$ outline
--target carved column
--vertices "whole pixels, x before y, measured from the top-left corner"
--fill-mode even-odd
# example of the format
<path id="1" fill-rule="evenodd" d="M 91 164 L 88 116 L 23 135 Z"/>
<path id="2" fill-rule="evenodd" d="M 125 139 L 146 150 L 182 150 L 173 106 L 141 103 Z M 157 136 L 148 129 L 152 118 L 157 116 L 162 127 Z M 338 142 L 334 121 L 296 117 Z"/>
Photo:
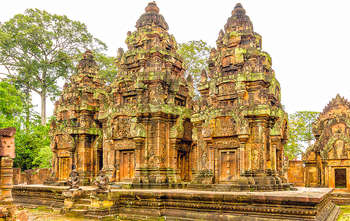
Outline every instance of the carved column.
<path id="1" fill-rule="evenodd" d="M 278 166 L 277 165 L 277 150 L 280 150 L 282 145 L 281 142 L 280 136 L 271 136 L 271 142 L 270 147 L 271 145 L 270 152 L 270 157 L 271 165 L 269 169 L 273 169 L 271 170 L 277 171 Z"/>
<path id="2" fill-rule="evenodd" d="M 113 140 L 104 140 L 103 145 L 103 170 L 105 170 L 110 179 L 111 183 L 115 181 L 115 177 L 113 174 L 114 169 L 116 162 L 115 156 L 113 148 Z"/>
<path id="3" fill-rule="evenodd" d="M 85 144 L 87 136 L 84 134 L 78 136 L 78 140 L 76 150 L 77 154 L 77 158 L 76 167 L 78 173 L 81 178 L 81 181 L 83 185 L 89 181 L 86 179 L 87 171 L 87 162 L 88 164 L 86 157 L 86 148 Z"/>
<path id="4" fill-rule="evenodd" d="M 142 175 L 141 173 L 142 167 L 141 169 L 142 161 L 142 153 L 144 149 L 144 138 L 142 138 L 136 137 L 138 138 L 134 138 L 135 146 L 135 174 L 133 179 L 133 183 L 141 183 L 142 179 Z"/>
<path id="5" fill-rule="evenodd" d="M 267 123 L 268 123 L 266 118 L 262 117 L 261 118 L 257 118 L 251 119 L 252 130 L 251 139 L 251 146 L 252 144 L 251 152 L 252 156 L 250 160 L 251 160 L 252 169 L 257 172 L 263 172 L 266 168 L 266 154 L 269 136 L 269 129 Z"/>
<path id="6" fill-rule="evenodd" d="M 12 179 L 13 177 L 13 168 L 12 170 L 13 164 L 13 159 L 12 159 L 9 157 L 0 157 L 0 186 L 1 194 L 0 199 L 1 204 L 7 204 L 12 202 L 13 201 L 11 192 L 13 187 Z"/>
<path id="7" fill-rule="evenodd" d="M 171 140 L 170 138 L 170 151 L 169 151 L 171 155 L 169 156 L 170 162 L 170 168 L 173 168 L 174 170 L 174 177 L 171 177 L 169 181 L 173 183 L 182 181 L 181 180 L 180 175 L 180 168 L 178 168 L 178 155 L 176 147 L 177 143 L 177 139 L 176 138 L 172 138 Z"/>
<path id="8" fill-rule="evenodd" d="M 15 128 L 6 128 L 0 130 L 0 205 L 8 205 L 12 204 L 13 200 L 11 191 L 13 187 L 13 160 L 15 157 L 15 150 L 14 137 L 16 130 Z"/>
<path id="9" fill-rule="evenodd" d="M 239 135 L 239 149 L 239 173 L 242 174 L 243 174 L 246 169 L 246 162 L 247 160 L 245 156 L 246 148 L 246 144 L 248 140 L 248 135 Z"/>

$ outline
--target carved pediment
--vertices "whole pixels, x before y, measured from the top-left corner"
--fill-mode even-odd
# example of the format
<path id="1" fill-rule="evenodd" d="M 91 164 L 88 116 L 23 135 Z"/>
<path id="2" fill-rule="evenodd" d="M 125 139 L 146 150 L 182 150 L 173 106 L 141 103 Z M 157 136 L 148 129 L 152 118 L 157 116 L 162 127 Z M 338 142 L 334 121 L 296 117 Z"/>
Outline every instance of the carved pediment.
<path id="1" fill-rule="evenodd" d="M 129 118 L 122 118 L 118 117 L 120 118 L 115 118 L 112 123 L 112 138 L 114 139 L 118 139 L 130 137 L 130 127 L 131 123 Z"/>

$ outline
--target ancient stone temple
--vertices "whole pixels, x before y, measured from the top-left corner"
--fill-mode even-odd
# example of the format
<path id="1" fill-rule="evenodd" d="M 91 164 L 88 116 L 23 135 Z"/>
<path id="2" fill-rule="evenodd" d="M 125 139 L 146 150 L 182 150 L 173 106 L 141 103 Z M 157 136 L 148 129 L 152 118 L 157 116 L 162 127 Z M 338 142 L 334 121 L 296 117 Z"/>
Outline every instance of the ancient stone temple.
<path id="1" fill-rule="evenodd" d="M 0 220 L 16 220 L 27 221 L 28 218 L 25 212 L 19 212 L 13 202 L 12 192 L 13 186 L 13 160 L 15 157 L 15 141 L 14 136 L 17 130 L 13 127 L 9 127 L 11 128 L 6 128 L 0 129 Z"/>
<path id="2" fill-rule="evenodd" d="M 262 40 L 260 35 L 254 32 L 252 23 L 240 4 L 237 4 L 228 19 L 224 29 L 220 31 L 217 41 L 217 48 L 212 49 L 209 60 L 209 74 L 203 72 L 199 88 L 201 95 L 199 106 L 191 119 L 194 124 L 195 150 L 196 159 L 200 159 L 193 168 L 196 174 L 197 182 L 208 182 L 208 177 L 212 176 L 212 183 L 235 184 L 238 189 L 244 188 L 279 189 L 283 188 L 281 176 L 283 172 L 283 145 L 287 140 L 287 115 L 284 111 L 281 104 L 280 86 L 271 67 L 271 57 L 261 49 Z"/>
<path id="3" fill-rule="evenodd" d="M 342 190 L 350 190 L 350 181 L 349 183 L 350 171 L 349 167 L 350 165 L 350 102 L 338 95 L 330 101 L 313 125 L 313 130 L 316 140 L 314 144 L 308 148 L 304 156 L 305 170 L 305 185 L 309 187 L 325 187 L 336 188 Z"/>
<path id="4" fill-rule="evenodd" d="M 177 53 L 177 44 L 174 37 L 168 33 L 168 26 L 155 3 L 150 2 L 136 24 L 136 31 L 128 32 L 126 42 L 128 49 L 125 53 L 119 48 L 117 59 L 118 75 L 111 86 L 109 106 L 99 112 L 99 120 L 103 121 L 103 145 L 104 167 L 109 173 L 114 181 L 132 181 L 136 184 L 160 183 L 176 183 L 190 180 L 192 166 L 190 160 L 191 149 L 192 129 L 190 120 L 192 104 L 191 100 L 192 86 L 191 79 L 185 80 L 184 75 L 185 71 L 181 59 Z"/>
<path id="5" fill-rule="evenodd" d="M 13 160 L 15 157 L 15 148 L 14 137 L 16 130 L 17 129 L 10 127 L 12 128 L 8 128 L 2 129 L 0 131 L 0 206 L 1 204 L 5 204 L 12 203 L 12 200 L 13 201 L 11 192 L 12 186 L 12 178 L 13 174 L 12 170 L 13 164 Z"/>
<path id="6" fill-rule="evenodd" d="M 98 68 L 91 51 L 86 51 L 78 65 L 77 69 L 77 73 L 72 75 L 69 83 L 65 84 L 62 94 L 59 99 L 55 104 L 54 114 L 55 118 L 52 122 L 51 127 L 51 134 L 52 138 L 51 147 L 54 154 L 53 161 L 53 166 L 54 178 L 58 181 L 66 181 L 72 169 L 75 168 L 79 174 L 83 183 L 87 183 L 91 182 L 93 177 L 95 177 L 102 168 L 103 163 L 102 160 L 102 125 L 97 119 L 97 114 L 101 104 L 101 100 L 104 96 L 105 91 L 104 87 L 105 83 L 97 73 Z"/>
<path id="7" fill-rule="evenodd" d="M 168 27 L 155 2 L 150 2 L 136 24 L 136 30 L 127 34 L 127 52 L 119 48 L 116 63 L 119 72 L 111 85 L 104 84 L 99 75 L 97 66 L 90 51 L 86 52 L 78 66 L 78 72 L 72 76 L 55 107 L 55 117 L 51 128 L 54 176 L 56 181 L 68 183 L 72 187 L 62 186 L 16 186 L 17 201 L 63 207 L 62 211 L 99 219 L 116 216 L 120 219 L 145 220 L 151 219 L 180 220 L 335 220 L 340 210 L 330 200 L 331 189 L 299 189 L 291 191 L 276 191 L 293 189 L 282 177 L 284 170 L 283 146 L 287 139 L 287 116 L 281 105 L 280 86 L 271 67 L 271 57 L 261 49 L 261 36 L 254 32 L 252 23 L 240 4 L 236 5 L 217 41 L 217 47 L 211 51 L 208 74 L 204 70 L 198 89 L 201 95 L 199 101 L 193 101 L 193 83 L 191 77 L 186 77 L 183 63 L 176 51 L 178 47 L 173 36 L 168 33 Z M 83 183 L 91 186 L 81 187 Z"/>

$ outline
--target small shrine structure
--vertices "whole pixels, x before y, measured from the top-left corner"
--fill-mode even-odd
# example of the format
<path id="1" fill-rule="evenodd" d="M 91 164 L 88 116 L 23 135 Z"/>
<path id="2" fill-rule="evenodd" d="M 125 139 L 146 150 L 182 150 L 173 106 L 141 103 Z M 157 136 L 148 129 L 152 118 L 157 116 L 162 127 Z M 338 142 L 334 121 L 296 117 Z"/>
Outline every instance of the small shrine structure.
<path id="1" fill-rule="evenodd" d="M 128 50 L 119 49 L 116 61 L 118 72 L 112 85 L 106 85 L 101 78 L 91 51 L 85 53 L 69 83 L 65 85 L 62 95 L 55 105 L 54 119 L 51 127 L 54 175 L 58 182 L 66 182 L 72 169 L 76 169 L 82 184 L 90 184 L 102 168 L 109 177 L 111 182 L 129 182 L 136 186 L 160 185 L 171 186 L 185 182 L 191 183 L 190 188 L 204 188 L 227 190 L 279 190 L 291 188 L 284 178 L 283 146 L 287 140 L 287 115 L 282 108 L 281 101 L 280 86 L 273 71 L 271 57 L 262 50 L 262 37 L 253 30 L 253 25 L 240 3 L 236 5 L 223 30 L 220 31 L 216 47 L 210 53 L 208 74 L 203 70 L 198 89 L 201 95 L 199 101 L 193 102 L 193 82 L 190 76 L 186 78 L 183 61 L 177 52 L 177 44 L 174 37 L 168 33 L 168 25 L 154 2 L 150 2 L 136 24 L 136 31 L 128 32 L 126 42 Z"/>
<path id="2" fill-rule="evenodd" d="M 82 58 L 77 67 L 77 73 L 72 75 L 69 83 L 64 84 L 63 92 L 59 99 L 55 104 L 54 114 L 54 118 L 51 124 L 51 148 L 53 152 L 53 173 L 54 179 L 58 182 L 66 182 L 73 167 L 79 173 L 82 184 L 87 184 L 92 182 L 93 177 L 97 176 L 98 172 L 102 169 L 103 163 L 102 127 L 101 123 L 97 118 L 98 111 L 105 100 L 103 98 L 106 96 L 105 83 L 98 73 L 98 67 L 93 57 L 92 52 L 88 50 L 84 53 Z"/>
<path id="3" fill-rule="evenodd" d="M 283 175 L 284 171 L 283 164 L 284 157 L 283 152 L 283 146 L 287 140 L 287 115 L 282 107 L 281 100 L 280 85 L 271 66 L 272 62 L 268 53 L 262 51 L 262 37 L 253 30 L 253 25 L 242 6 L 239 2 L 235 7 L 223 30 L 220 30 L 216 48 L 212 49 L 209 60 L 209 74 L 203 70 L 198 90 L 201 94 L 200 102 L 196 108 L 191 120 L 194 125 L 193 135 L 195 144 L 194 151 L 195 166 L 193 168 L 196 175 L 196 182 L 200 183 L 233 184 L 229 187 L 237 190 L 248 189 L 273 190 L 285 188 Z"/>
<path id="4" fill-rule="evenodd" d="M 167 184 L 178 183 L 191 180 L 191 169 L 192 163 L 190 159 L 192 139 L 192 125 L 190 121 L 192 109 L 192 97 L 193 91 L 191 79 L 185 79 L 185 71 L 182 59 L 177 52 L 177 44 L 174 36 L 168 33 L 168 25 L 154 2 L 150 2 L 136 24 L 136 31 L 128 32 L 126 42 L 128 50 L 119 49 L 116 62 L 119 72 L 111 86 L 111 90 L 108 106 L 99 112 L 99 120 L 103 121 L 104 167 L 109 173 L 114 181 L 128 181 L 137 184 Z"/>
<path id="5" fill-rule="evenodd" d="M 183 60 L 177 52 L 175 37 L 168 33 L 168 26 L 155 2 L 150 2 L 136 24 L 136 30 L 128 33 L 126 38 L 127 50 L 119 49 L 116 60 L 118 71 L 112 84 L 106 85 L 99 75 L 98 67 L 91 52 L 87 50 L 78 66 L 78 70 L 65 86 L 62 94 L 55 106 L 54 118 L 51 127 L 53 157 L 53 174 L 56 184 L 71 184 L 70 190 L 67 186 L 16 186 L 18 200 L 40 204 L 61 205 L 65 212 L 99 219 L 114 216 L 123 219 L 141 220 L 162 218 L 176 220 L 242 220 L 274 220 L 336 220 L 340 209 L 330 200 L 331 188 L 308 189 L 294 189 L 284 178 L 285 172 L 283 146 L 287 140 L 287 116 L 281 104 L 281 89 L 273 71 L 271 57 L 262 50 L 262 37 L 253 30 L 253 26 L 241 4 L 237 4 L 217 40 L 217 46 L 210 53 L 208 74 L 203 70 L 199 87 L 200 99 L 195 101 L 192 78 L 186 77 Z M 347 147 L 347 138 L 340 141 L 341 135 L 337 135 L 340 139 L 334 140 L 336 146 L 343 147 L 342 151 L 335 151 L 342 158 Z M 347 130 L 347 121 L 333 130 Z M 322 171 L 324 162 L 316 159 Z"/>
<path id="6" fill-rule="evenodd" d="M 305 186 L 310 187 L 324 187 L 335 188 L 338 190 L 350 190 L 350 181 L 349 183 L 350 172 L 350 102 L 338 94 L 335 98 L 330 101 L 318 118 L 313 124 L 313 133 L 316 139 L 315 143 L 308 148 L 304 156 L 305 170 Z"/>

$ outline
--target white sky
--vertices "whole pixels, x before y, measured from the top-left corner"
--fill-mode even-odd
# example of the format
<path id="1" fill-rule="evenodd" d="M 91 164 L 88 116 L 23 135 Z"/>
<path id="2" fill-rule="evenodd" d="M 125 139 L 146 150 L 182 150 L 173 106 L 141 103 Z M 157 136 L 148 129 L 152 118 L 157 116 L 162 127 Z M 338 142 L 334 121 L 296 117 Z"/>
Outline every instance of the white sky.
<path id="1" fill-rule="evenodd" d="M 350 2 L 345 0 L 324 1 L 320 0 L 241 0 L 242 4 L 253 23 L 255 31 L 262 35 L 263 41 L 263 49 L 271 55 L 276 76 L 281 85 L 282 95 L 282 103 L 289 113 L 302 110 L 322 111 L 323 107 L 338 93 L 350 100 L 350 72 L 347 66 L 350 62 Z M 107 44 L 109 48 L 108 55 L 115 55 L 118 47 L 126 48 L 125 41 L 127 31 L 133 31 L 137 20 L 143 12 L 149 0 L 102 0 L 98 1 L 80 0 L 2 0 L 0 8 L 0 22 L 5 22 L 16 14 L 21 13 L 28 8 L 36 8 L 43 9 L 51 13 L 66 15 L 71 19 L 85 23 L 92 34 Z M 203 40 L 214 46 L 220 29 L 223 29 L 225 23 L 235 5 L 239 1 L 225 0 L 208 1 L 180 0 L 173 1 L 165 0 L 156 1 L 161 13 L 169 25 L 169 32 L 174 35 L 178 43 L 193 40 Z M 53 105 L 49 102 L 48 115 L 52 114 Z M 35 95 L 34 100 L 40 109 L 40 100 Z"/>

